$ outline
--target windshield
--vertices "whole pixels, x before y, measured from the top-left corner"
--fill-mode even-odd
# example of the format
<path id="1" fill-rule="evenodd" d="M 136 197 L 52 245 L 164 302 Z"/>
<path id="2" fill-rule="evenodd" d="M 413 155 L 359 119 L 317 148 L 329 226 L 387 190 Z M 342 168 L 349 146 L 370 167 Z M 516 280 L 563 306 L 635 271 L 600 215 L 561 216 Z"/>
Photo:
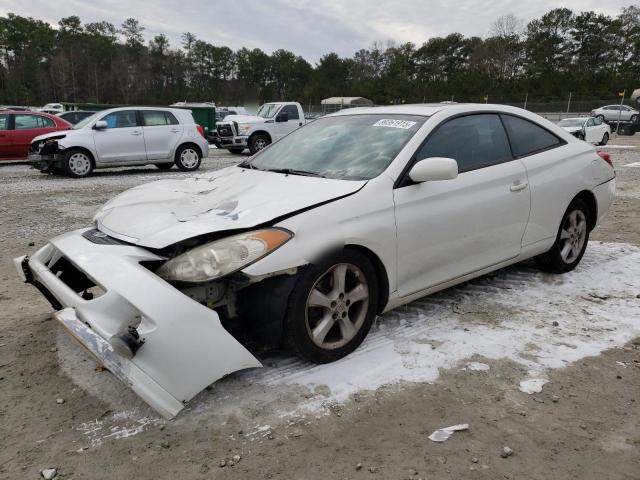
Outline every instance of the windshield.
<path id="1" fill-rule="evenodd" d="M 83 119 L 75 125 L 74 125 L 73 129 L 77 130 L 82 128 L 84 127 L 95 120 L 102 112 L 97 112 Z"/>
<path id="2" fill-rule="evenodd" d="M 260 106 L 257 112 L 257 116 L 264 118 L 272 118 L 275 114 L 279 107 L 279 105 L 277 104 L 262 104 L 264 105 Z"/>
<path id="3" fill-rule="evenodd" d="M 557 124 L 561 127 L 582 127 L 585 121 L 585 119 L 581 119 L 577 118 L 579 119 L 564 119 L 562 120 Z"/>
<path id="4" fill-rule="evenodd" d="M 240 165 L 265 170 L 279 171 L 283 173 L 318 176 L 341 179 L 360 180 L 373 178 L 383 172 L 408 141 L 417 131 L 427 118 L 420 116 L 379 114 L 377 115 L 353 115 L 321 118 L 293 132 L 262 151 L 252 159 Z"/>

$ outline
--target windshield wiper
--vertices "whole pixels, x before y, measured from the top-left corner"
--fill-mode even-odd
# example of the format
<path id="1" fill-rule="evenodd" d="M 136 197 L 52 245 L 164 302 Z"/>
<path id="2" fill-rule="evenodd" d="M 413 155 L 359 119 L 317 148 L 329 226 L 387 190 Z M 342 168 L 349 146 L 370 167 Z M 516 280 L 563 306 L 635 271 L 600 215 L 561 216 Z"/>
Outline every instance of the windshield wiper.
<path id="1" fill-rule="evenodd" d="M 308 176 L 323 178 L 327 178 L 327 176 L 314 172 L 309 171 L 292 169 L 288 168 L 275 168 L 271 169 L 263 169 L 266 171 L 277 173 L 288 174 L 293 175 Z"/>

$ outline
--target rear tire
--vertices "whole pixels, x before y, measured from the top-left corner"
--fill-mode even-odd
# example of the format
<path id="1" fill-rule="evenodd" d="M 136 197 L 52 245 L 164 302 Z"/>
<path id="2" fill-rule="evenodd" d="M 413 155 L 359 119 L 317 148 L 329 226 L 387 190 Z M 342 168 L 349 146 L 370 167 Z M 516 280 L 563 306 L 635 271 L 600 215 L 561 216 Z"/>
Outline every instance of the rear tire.
<path id="1" fill-rule="evenodd" d="M 271 139 L 265 134 L 258 133 L 251 137 L 249 143 L 249 148 L 252 155 L 267 147 L 271 143 Z"/>
<path id="2" fill-rule="evenodd" d="M 175 156 L 175 165 L 182 171 L 194 171 L 199 168 L 202 160 L 200 151 L 194 145 L 182 145 L 177 149 Z"/>
<path id="3" fill-rule="evenodd" d="M 171 169 L 174 165 L 174 163 L 162 163 L 158 164 L 155 164 L 156 167 L 161 170 L 167 170 Z"/>
<path id="4" fill-rule="evenodd" d="M 244 147 L 242 148 L 228 148 L 228 151 L 233 154 L 237 154 L 235 155 L 242 154 L 244 151 Z"/>
<path id="5" fill-rule="evenodd" d="M 607 144 L 609 140 L 609 134 L 607 133 L 606 132 L 603 136 L 602 141 L 600 143 L 601 146 L 607 145 Z"/>
<path id="6" fill-rule="evenodd" d="M 535 257 L 536 263 L 540 269 L 547 272 L 560 274 L 568 272 L 572 270 L 578 265 L 582 258 L 586 249 L 591 228 L 590 221 L 590 213 L 588 205 L 581 198 L 575 198 L 568 207 L 562 219 L 556 239 L 550 250 L 543 254 Z"/>
<path id="7" fill-rule="evenodd" d="M 62 167 L 67 175 L 72 178 L 84 178 L 90 176 L 94 168 L 94 164 L 92 156 L 87 151 L 80 149 L 71 149 L 66 151 L 62 162 Z"/>
<path id="8" fill-rule="evenodd" d="M 284 322 L 285 340 L 290 349 L 305 359 L 315 363 L 326 363 L 335 361 L 354 351 L 364 340 L 375 318 L 378 301 L 378 281 L 373 265 L 366 256 L 356 250 L 345 250 L 300 270 L 295 286 L 290 295 Z"/>

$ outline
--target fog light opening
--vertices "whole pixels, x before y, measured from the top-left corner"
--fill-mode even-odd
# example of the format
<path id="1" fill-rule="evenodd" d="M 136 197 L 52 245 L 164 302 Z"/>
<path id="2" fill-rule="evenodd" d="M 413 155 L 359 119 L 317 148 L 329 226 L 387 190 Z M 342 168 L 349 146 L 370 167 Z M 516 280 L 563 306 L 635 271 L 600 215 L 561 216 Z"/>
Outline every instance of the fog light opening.
<path id="1" fill-rule="evenodd" d="M 135 327 L 129 327 L 128 332 L 112 336 L 109 341 L 114 351 L 119 355 L 127 359 L 132 359 L 141 346 L 144 344 L 144 340 L 139 338 L 139 335 Z"/>

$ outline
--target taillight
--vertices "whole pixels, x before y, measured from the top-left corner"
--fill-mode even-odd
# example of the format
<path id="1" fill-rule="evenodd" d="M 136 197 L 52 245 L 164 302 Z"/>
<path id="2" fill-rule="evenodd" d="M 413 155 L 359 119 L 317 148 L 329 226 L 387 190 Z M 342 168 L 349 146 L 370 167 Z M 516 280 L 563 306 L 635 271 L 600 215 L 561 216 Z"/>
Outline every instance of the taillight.
<path id="1" fill-rule="evenodd" d="M 204 128 L 200 125 L 196 125 L 197 130 L 199 134 L 203 137 L 205 137 L 205 135 Z"/>
<path id="2" fill-rule="evenodd" d="M 606 162 L 613 168 L 613 164 L 609 153 L 602 151 L 597 151 L 597 154 Z"/>

